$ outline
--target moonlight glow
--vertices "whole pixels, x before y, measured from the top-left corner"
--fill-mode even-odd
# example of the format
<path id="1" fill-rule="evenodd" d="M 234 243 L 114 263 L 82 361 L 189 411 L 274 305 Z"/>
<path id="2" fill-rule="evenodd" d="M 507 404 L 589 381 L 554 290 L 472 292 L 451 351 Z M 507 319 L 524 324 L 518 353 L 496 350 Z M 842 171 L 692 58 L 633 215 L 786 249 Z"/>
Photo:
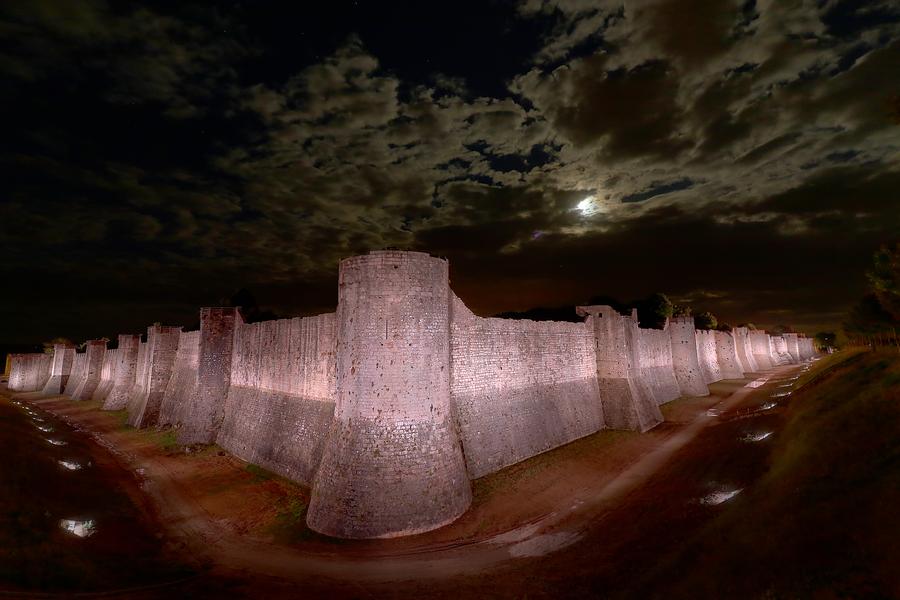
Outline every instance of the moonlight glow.
<path id="1" fill-rule="evenodd" d="M 582 216 L 590 216 L 601 211 L 595 195 L 590 195 L 583 199 L 576 205 L 576 209 L 580 212 Z"/>

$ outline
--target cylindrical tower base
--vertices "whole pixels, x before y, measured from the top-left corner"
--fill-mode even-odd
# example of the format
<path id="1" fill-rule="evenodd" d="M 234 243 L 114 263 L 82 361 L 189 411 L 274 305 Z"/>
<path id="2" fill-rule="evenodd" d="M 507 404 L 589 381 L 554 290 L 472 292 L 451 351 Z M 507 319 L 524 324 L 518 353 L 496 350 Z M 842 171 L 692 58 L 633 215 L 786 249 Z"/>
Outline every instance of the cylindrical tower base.
<path id="1" fill-rule="evenodd" d="M 334 419 L 326 441 L 323 457 L 314 481 L 307 521 L 312 529 L 328 535 L 349 538 L 395 537 L 431 530 L 451 522 L 467 510 L 471 502 L 471 490 L 451 407 L 449 379 L 449 290 L 447 261 L 420 253 L 385 251 L 346 259 L 340 265 L 337 358 L 337 398 Z"/>

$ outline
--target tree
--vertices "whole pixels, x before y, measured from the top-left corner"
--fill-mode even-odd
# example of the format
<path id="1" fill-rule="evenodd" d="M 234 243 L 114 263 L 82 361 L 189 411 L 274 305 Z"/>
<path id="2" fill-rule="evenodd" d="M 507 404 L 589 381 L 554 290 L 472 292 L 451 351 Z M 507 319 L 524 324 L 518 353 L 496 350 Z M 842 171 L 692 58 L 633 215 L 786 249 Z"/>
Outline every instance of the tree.
<path id="1" fill-rule="evenodd" d="M 834 347 L 836 342 L 836 334 L 832 332 L 819 332 L 815 334 L 814 339 L 817 346 L 821 349 L 829 348 L 830 347 Z"/>
<path id="2" fill-rule="evenodd" d="M 779 324 L 774 327 L 771 331 L 772 334 L 777 335 L 782 335 L 785 333 L 796 333 L 795 329 L 789 325 Z"/>
<path id="3" fill-rule="evenodd" d="M 843 329 L 849 339 L 868 345 L 886 344 L 888 339 L 896 339 L 897 322 L 883 307 L 875 293 L 868 293 L 849 311 L 847 318 L 843 324 Z"/>
<path id="4" fill-rule="evenodd" d="M 72 341 L 67 338 L 61 337 L 57 337 L 42 343 L 43 347 L 43 352 L 47 354 L 54 354 L 54 344 L 60 344 L 75 345 Z"/>
<path id="5" fill-rule="evenodd" d="M 695 327 L 698 329 L 712 330 L 717 328 L 718 322 L 716 317 L 710 312 L 706 311 L 695 316 L 694 319 Z"/>
<path id="6" fill-rule="evenodd" d="M 223 306 L 238 307 L 245 322 L 250 323 L 277 319 L 278 315 L 273 311 L 267 309 L 263 309 L 259 306 L 255 297 L 250 291 L 245 288 L 241 288 L 227 300 L 223 302 Z"/>
<path id="7" fill-rule="evenodd" d="M 867 272 L 867 277 L 875 296 L 882 307 L 895 321 L 900 321 L 900 241 L 892 247 L 883 244 L 873 256 L 873 268 Z"/>
<path id="8" fill-rule="evenodd" d="M 674 312 L 674 306 L 670 299 L 664 294 L 657 292 L 644 299 L 634 303 L 637 309 L 641 326 L 647 328 L 655 328 L 659 329 L 664 326 L 666 319 L 671 318 Z"/>
<path id="9" fill-rule="evenodd" d="M 688 317 L 692 316 L 692 310 L 690 306 L 684 305 L 673 305 L 673 317 Z"/>

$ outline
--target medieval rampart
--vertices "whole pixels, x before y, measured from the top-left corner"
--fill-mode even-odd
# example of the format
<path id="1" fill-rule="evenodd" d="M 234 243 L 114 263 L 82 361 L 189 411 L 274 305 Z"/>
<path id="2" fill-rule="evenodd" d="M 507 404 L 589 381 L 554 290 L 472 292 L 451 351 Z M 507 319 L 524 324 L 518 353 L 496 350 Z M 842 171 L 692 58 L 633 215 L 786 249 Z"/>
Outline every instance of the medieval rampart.
<path id="1" fill-rule="evenodd" d="M 173 426 L 181 443 L 217 443 L 234 454 L 313 488 L 307 519 L 310 528 L 332 536 L 356 538 L 388 537 L 430 530 L 452 521 L 468 509 L 472 498 L 471 480 L 605 428 L 645 431 L 663 420 L 658 406 L 679 396 L 708 395 L 707 383 L 771 368 L 774 362 L 806 360 L 816 353 L 809 338 L 787 336 L 774 338 L 761 331 L 697 331 L 690 317 L 674 318 L 660 330 L 639 328 L 635 314 L 622 315 L 607 306 L 578 306 L 583 322 L 541 322 L 478 317 L 450 290 L 447 261 L 416 252 L 383 251 L 346 259 L 340 265 L 337 313 L 245 324 L 236 308 L 202 308 L 199 331 L 182 332 L 180 327 L 151 326 L 143 343 L 137 335 L 120 335 L 117 350 L 106 350 L 105 342 L 89 342 L 85 353 L 60 343 L 51 355 L 15 355 L 11 361 L 10 389 L 104 399 L 104 409 L 128 408 L 128 421 L 137 427 Z"/>
<path id="2" fill-rule="evenodd" d="M 584 323 L 544 322 L 477 317 L 451 292 L 450 388 L 470 478 L 476 478 L 604 428 L 603 412 L 599 397 L 593 334 Z"/>

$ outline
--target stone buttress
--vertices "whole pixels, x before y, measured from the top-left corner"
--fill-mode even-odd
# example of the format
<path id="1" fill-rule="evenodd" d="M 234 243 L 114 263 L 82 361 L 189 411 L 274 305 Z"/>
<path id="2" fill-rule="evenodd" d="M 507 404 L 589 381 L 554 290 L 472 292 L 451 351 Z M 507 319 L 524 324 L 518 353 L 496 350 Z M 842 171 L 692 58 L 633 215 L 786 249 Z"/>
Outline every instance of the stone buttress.
<path id="1" fill-rule="evenodd" d="M 154 325 L 148 328 L 145 357 L 140 382 L 136 382 L 129 400 L 129 424 L 139 429 L 157 425 L 159 413 L 164 393 L 171 375 L 181 327 Z"/>
<path id="2" fill-rule="evenodd" d="M 695 336 L 697 347 L 698 361 L 704 381 L 707 384 L 719 381 L 723 379 L 719 365 L 716 346 L 716 342 L 713 330 L 695 330 Z"/>
<path id="3" fill-rule="evenodd" d="M 92 340 L 87 342 L 85 352 L 85 360 L 82 375 L 71 395 L 72 400 L 86 400 L 91 399 L 95 390 L 99 386 L 101 378 L 104 357 L 106 350 L 106 340 Z"/>
<path id="4" fill-rule="evenodd" d="M 114 382 L 118 353 L 118 349 L 106 349 L 103 357 L 100 380 L 99 384 L 94 391 L 90 399 L 94 400 L 104 402 L 108 396 L 113 386 Z"/>
<path id="5" fill-rule="evenodd" d="M 139 335 L 122 334 L 118 336 L 118 349 L 115 356 L 114 371 L 112 385 L 102 407 L 103 410 L 121 410 L 127 406 L 129 395 L 134 385 L 138 364 L 138 354 L 141 343 Z"/>
<path id="6" fill-rule="evenodd" d="M 235 327 L 243 322 L 238 309 L 233 307 L 206 307 L 201 310 L 196 389 L 189 397 L 189 403 L 180 410 L 181 424 L 177 436 L 179 443 L 186 444 L 215 442 L 224 418 L 224 406 L 231 382 L 232 358 Z"/>
<path id="7" fill-rule="evenodd" d="M 759 367 L 755 361 L 749 336 L 749 330 L 745 327 L 735 327 L 732 331 L 740 367 L 743 373 L 753 373 L 759 371 Z"/>
<path id="8" fill-rule="evenodd" d="M 646 431 L 660 423 L 663 419 L 656 400 L 641 374 L 637 353 L 639 331 L 636 319 L 631 316 L 627 317 L 619 314 L 610 307 L 602 305 L 576 307 L 577 313 L 586 317 L 586 325 L 594 331 L 597 366 L 597 376 L 604 419 L 608 427 L 615 429 Z"/>
<path id="9" fill-rule="evenodd" d="M 770 352 L 768 334 L 762 330 L 750 330 L 749 335 L 754 359 L 757 365 L 760 370 L 767 370 L 772 368 L 773 364 Z"/>
<path id="10" fill-rule="evenodd" d="M 743 378 L 743 372 L 737 355 L 735 339 L 731 332 L 721 331 L 713 331 L 716 345 L 716 352 L 719 366 L 722 378 L 727 379 L 739 379 Z"/>
<path id="11" fill-rule="evenodd" d="M 709 390 L 704 380 L 700 367 L 697 349 L 696 333 L 693 317 L 676 317 L 670 320 L 668 329 L 670 334 L 673 363 L 673 367 L 682 395 L 689 396 L 704 396 L 709 395 Z"/>
<path id="12" fill-rule="evenodd" d="M 66 386 L 71 373 L 75 354 L 75 349 L 73 345 L 69 344 L 54 344 L 54 351 L 51 366 L 50 376 L 42 391 L 42 395 L 58 395 L 62 393 Z"/>
<path id="13" fill-rule="evenodd" d="M 797 363 L 801 362 L 803 359 L 801 356 L 799 348 L 799 337 L 797 333 L 784 333 L 782 337 L 784 338 L 787 352 L 789 353 L 793 361 Z"/>

